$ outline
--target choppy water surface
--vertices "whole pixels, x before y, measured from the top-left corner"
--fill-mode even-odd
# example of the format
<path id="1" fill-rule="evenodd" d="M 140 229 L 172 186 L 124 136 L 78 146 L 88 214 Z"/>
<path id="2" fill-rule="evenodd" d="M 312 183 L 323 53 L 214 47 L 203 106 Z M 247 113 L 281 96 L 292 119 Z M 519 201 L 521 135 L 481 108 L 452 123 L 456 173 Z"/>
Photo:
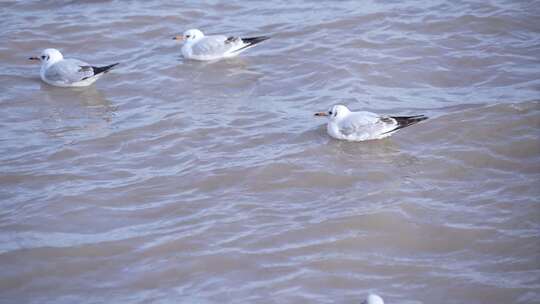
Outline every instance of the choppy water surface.
<path id="1" fill-rule="evenodd" d="M 0 54 L 0 303 L 358 303 L 368 291 L 379 293 L 390 303 L 540 303 L 540 6 L 534 1 L 413 1 L 386 3 L 362 1 L 214 1 L 168 4 L 163 1 L 1 1 Z M 353 108 L 392 114 L 427 114 L 432 118 L 384 140 L 361 143 L 338 142 L 326 136 L 322 121 L 311 115 L 338 102 Z M 87 89 L 59 89 L 40 83 L 37 67 L 26 59 L 47 47 L 57 47 L 67 56 L 98 64 L 122 63 L 117 69 Z M 269 34 L 274 37 L 236 59 L 213 63 L 185 62 L 172 36 L 193 27 L 212 33 L 252 35 Z"/>

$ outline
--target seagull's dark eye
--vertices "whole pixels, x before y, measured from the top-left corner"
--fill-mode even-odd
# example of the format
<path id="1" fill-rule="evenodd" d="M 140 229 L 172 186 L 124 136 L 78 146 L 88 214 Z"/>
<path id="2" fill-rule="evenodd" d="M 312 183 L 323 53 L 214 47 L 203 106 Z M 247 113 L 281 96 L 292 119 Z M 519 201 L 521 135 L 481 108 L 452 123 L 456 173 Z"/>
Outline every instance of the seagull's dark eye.
<path id="1" fill-rule="evenodd" d="M 332 115 L 333 114 L 332 111 L 327 112 L 330 114 L 328 115 Z"/>
<path id="2" fill-rule="evenodd" d="M 43 60 L 45 60 L 46 56 L 44 55 L 42 55 L 41 58 Z"/>
<path id="3" fill-rule="evenodd" d="M 186 38 L 190 38 L 192 36 L 190 35 L 186 35 Z"/>

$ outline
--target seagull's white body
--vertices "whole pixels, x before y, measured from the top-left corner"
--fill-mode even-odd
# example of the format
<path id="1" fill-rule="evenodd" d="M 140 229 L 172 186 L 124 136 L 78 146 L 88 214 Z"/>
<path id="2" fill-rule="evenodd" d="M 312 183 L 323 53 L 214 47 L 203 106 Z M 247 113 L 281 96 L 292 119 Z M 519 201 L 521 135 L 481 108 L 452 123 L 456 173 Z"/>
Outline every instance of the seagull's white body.
<path id="1" fill-rule="evenodd" d="M 96 81 L 106 72 L 116 65 L 116 64 L 104 67 L 94 67 L 85 62 L 75 59 L 64 59 L 62 54 L 57 49 L 45 49 L 39 58 L 35 57 L 31 57 L 30 59 L 41 60 L 40 78 L 46 83 L 54 86 L 63 87 L 82 87 L 91 85 Z"/>
<path id="2" fill-rule="evenodd" d="M 268 39 L 270 37 L 264 37 L 242 38 L 231 36 L 217 35 L 205 36 L 200 30 L 192 29 L 185 32 L 183 35 L 175 37 L 176 40 L 183 40 L 184 42 L 181 51 L 184 58 L 188 59 L 204 61 L 210 61 L 234 57 L 246 50 L 263 41 Z"/>
<path id="3" fill-rule="evenodd" d="M 385 138 L 391 135 L 400 129 L 426 119 L 424 115 L 414 116 L 382 116 L 375 113 L 362 111 L 360 112 L 353 112 L 343 105 L 335 105 L 326 112 L 321 112 L 314 114 L 318 116 L 328 116 L 329 120 L 327 124 L 327 133 L 332 137 L 336 139 L 350 141 L 362 141 Z"/>
<path id="4" fill-rule="evenodd" d="M 369 294 L 367 298 L 361 303 L 364 304 L 384 304 L 384 303 L 383 299 L 379 296 L 375 294 Z"/>

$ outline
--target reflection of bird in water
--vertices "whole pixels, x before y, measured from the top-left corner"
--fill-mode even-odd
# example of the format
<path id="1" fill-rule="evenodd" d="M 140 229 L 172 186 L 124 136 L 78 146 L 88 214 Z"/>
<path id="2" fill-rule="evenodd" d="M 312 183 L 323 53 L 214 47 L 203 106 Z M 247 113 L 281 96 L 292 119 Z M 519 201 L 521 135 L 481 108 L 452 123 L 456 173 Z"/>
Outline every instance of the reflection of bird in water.
<path id="1" fill-rule="evenodd" d="M 259 81 L 266 75 L 256 68 L 249 64 L 249 60 L 241 57 L 236 57 L 216 62 L 206 62 L 184 61 L 181 69 L 177 69 L 175 77 L 182 80 L 188 78 L 193 81 L 190 87 L 190 93 L 197 95 L 206 96 L 210 95 L 219 96 L 248 96 L 255 88 L 252 84 Z"/>
<path id="2" fill-rule="evenodd" d="M 94 87 L 78 88 L 65 89 L 61 89 L 42 84 L 41 87 L 41 92 L 44 93 L 48 100 L 49 101 L 53 101 L 58 104 L 62 102 L 66 101 L 72 104 L 77 101 L 81 104 L 85 106 L 93 107 L 97 107 L 112 108 L 110 103 L 105 97 L 102 92 L 98 90 Z"/>
<path id="3" fill-rule="evenodd" d="M 49 114 L 43 116 L 45 120 L 46 125 L 43 131 L 52 136 L 57 137 L 63 137 L 68 134 L 72 135 L 76 133 L 75 137 L 79 137 L 83 135 L 107 133 L 111 122 L 117 110 L 104 96 L 101 92 L 94 87 L 64 89 L 50 86 L 43 84 L 39 93 L 44 96 L 43 100 L 47 105 L 46 110 Z"/>

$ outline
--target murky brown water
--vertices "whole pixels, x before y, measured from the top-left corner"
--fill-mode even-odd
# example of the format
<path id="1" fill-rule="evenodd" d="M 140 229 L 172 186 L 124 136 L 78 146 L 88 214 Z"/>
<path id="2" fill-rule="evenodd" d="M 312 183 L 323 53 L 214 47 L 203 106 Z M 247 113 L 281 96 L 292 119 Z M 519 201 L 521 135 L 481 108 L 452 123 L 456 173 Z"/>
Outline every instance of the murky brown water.
<path id="1" fill-rule="evenodd" d="M 0 303 L 357 303 L 369 291 L 382 295 L 388 303 L 540 303 L 540 6 L 534 1 L 502 1 L 416 1 L 388 3 L 350 1 L 309 3 L 301 1 L 212 1 L 170 5 L 157 1 L 41 1 L 1 2 L 0 79 Z M 326 136 L 322 121 L 311 116 L 336 102 L 353 108 L 392 114 L 426 114 L 433 118 L 385 140 L 361 143 L 338 142 Z M 274 38 L 245 53 L 241 58 L 214 63 L 184 62 L 172 36 L 194 26 L 209 33 L 270 34 Z M 37 67 L 25 59 L 47 47 L 56 47 L 69 56 L 104 65 L 118 61 L 122 65 L 92 87 L 74 90 L 51 87 L 40 82 Z"/>

